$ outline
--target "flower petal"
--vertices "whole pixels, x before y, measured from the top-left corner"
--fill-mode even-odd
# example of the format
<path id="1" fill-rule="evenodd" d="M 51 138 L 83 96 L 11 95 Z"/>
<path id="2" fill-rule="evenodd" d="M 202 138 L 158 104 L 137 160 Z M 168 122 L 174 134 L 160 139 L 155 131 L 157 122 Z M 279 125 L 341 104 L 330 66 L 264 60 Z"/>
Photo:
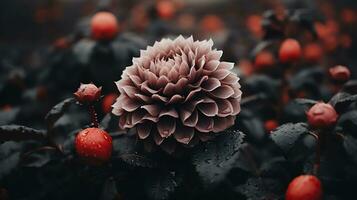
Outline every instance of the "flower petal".
<path id="1" fill-rule="evenodd" d="M 219 110 L 218 112 L 218 116 L 221 117 L 225 117 L 229 115 L 232 115 L 233 113 L 233 107 L 229 100 L 223 99 L 217 99 L 216 102 L 217 102 L 218 110 Z"/>
<path id="2" fill-rule="evenodd" d="M 140 139 L 146 139 L 150 134 L 152 127 L 152 123 L 148 122 L 144 122 L 144 123 L 139 124 L 135 127 L 137 127 L 137 132 Z"/>
<path id="3" fill-rule="evenodd" d="M 211 116 L 210 117 L 214 116 L 218 114 L 218 107 L 216 103 L 214 102 L 212 103 L 202 103 L 197 106 L 198 108 L 201 112 L 202 113 L 207 116 Z"/>
<path id="4" fill-rule="evenodd" d="M 205 115 L 200 115 L 199 118 L 198 122 L 195 128 L 199 131 L 201 132 L 205 132 L 206 133 L 212 131 L 214 126 L 214 122 L 213 118 L 204 116 Z"/>
<path id="5" fill-rule="evenodd" d="M 226 99 L 232 96 L 233 94 L 234 96 L 234 91 L 231 87 L 226 85 L 223 85 L 219 87 L 211 92 L 212 95 L 218 98 L 222 99 Z"/>
<path id="6" fill-rule="evenodd" d="M 161 107 L 157 105 L 153 104 L 149 105 L 145 105 L 140 107 L 144 109 L 151 115 L 154 116 L 158 116 L 159 112 L 160 114 L 161 108 Z"/>
<path id="7" fill-rule="evenodd" d="M 176 122 L 175 118 L 167 116 L 164 116 L 159 119 L 157 126 L 158 131 L 161 137 L 166 138 L 173 134 L 176 128 Z"/>
<path id="8" fill-rule="evenodd" d="M 185 126 L 191 127 L 195 127 L 197 125 L 198 121 L 198 114 L 197 110 L 194 110 L 194 112 L 192 112 L 190 116 L 184 120 L 181 118 L 182 121 Z"/>
<path id="9" fill-rule="evenodd" d="M 220 86 L 221 86 L 221 82 L 218 79 L 214 78 L 209 78 L 209 79 L 203 82 L 201 86 L 202 87 L 204 91 L 212 91 Z"/>
<path id="10" fill-rule="evenodd" d="M 175 139 L 179 142 L 184 144 L 188 144 L 190 142 L 194 135 L 194 128 L 184 126 L 180 125 L 178 126 L 177 126 L 175 131 L 174 134 Z"/>

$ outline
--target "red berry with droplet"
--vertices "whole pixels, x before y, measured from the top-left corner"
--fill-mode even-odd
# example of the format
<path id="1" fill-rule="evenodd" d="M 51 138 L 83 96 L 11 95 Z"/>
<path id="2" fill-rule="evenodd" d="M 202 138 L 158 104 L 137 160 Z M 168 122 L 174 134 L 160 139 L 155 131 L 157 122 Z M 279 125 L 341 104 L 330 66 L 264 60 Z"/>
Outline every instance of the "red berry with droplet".
<path id="1" fill-rule="evenodd" d="M 101 87 L 98 88 L 97 86 L 91 83 L 89 84 L 81 84 L 77 91 L 74 94 L 78 102 L 83 103 L 91 103 L 98 100 L 100 98 L 101 94 Z"/>
<path id="2" fill-rule="evenodd" d="M 298 41 L 294 39 L 286 39 L 281 45 L 279 51 L 279 58 L 282 63 L 294 62 L 300 59 L 302 52 L 301 47 Z"/>
<path id="3" fill-rule="evenodd" d="M 105 131 L 101 129 L 97 128 L 88 128 L 83 130 L 78 133 L 75 139 L 75 148 L 78 155 L 81 159 L 85 160 L 88 164 L 97 165 L 103 164 L 109 160 L 111 156 L 112 152 L 112 139 L 110 135 Z"/>
<path id="4" fill-rule="evenodd" d="M 336 81 L 343 82 L 349 81 L 351 74 L 350 70 L 347 67 L 339 65 L 334 67 L 333 67 L 329 69 L 329 73 L 332 79 Z"/>
<path id="5" fill-rule="evenodd" d="M 93 17 L 91 21 L 91 33 L 93 38 L 97 40 L 110 40 L 114 38 L 117 34 L 119 29 L 118 23 L 116 18 L 112 13 L 108 12 L 97 12 Z"/>
<path id="6" fill-rule="evenodd" d="M 285 200 L 321 200 L 323 195 L 322 192 L 322 188 L 320 180 L 316 177 L 311 175 L 302 175 L 297 177 L 291 181 L 286 192 Z"/>
<path id="7" fill-rule="evenodd" d="M 315 128 L 321 128 L 319 129 L 328 128 L 332 126 L 335 125 L 338 117 L 338 115 L 336 111 L 332 105 L 321 102 L 318 103 L 311 107 L 307 113 L 307 118 L 310 125 L 311 126 Z"/>

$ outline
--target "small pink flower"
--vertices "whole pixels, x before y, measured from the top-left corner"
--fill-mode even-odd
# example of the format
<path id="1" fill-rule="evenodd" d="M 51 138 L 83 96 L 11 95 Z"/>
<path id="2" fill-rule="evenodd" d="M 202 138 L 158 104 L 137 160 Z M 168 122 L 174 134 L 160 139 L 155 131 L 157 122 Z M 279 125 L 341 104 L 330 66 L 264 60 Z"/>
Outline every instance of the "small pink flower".
<path id="1" fill-rule="evenodd" d="M 209 133 L 222 131 L 234 124 L 235 117 L 240 111 L 241 93 L 239 79 L 236 74 L 230 71 L 234 67 L 233 63 L 220 61 L 223 52 L 212 48 L 213 44 L 212 40 L 206 41 L 194 41 L 192 37 L 186 39 L 180 36 L 174 40 L 164 39 L 142 51 L 140 57 L 133 59 L 133 64 L 125 69 L 121 79 L 116 83 L 120 94 L 116 102 L 113 106 L 113 113 L 119 116 L 119 128 L 136 128 L 139 139 L 147 139 L 150 135 L 158 146 L 167 138 L 172 137 L 177 141 L 187 145 L 194 137 L 203 140 L 207 139 Z"/>
<path id="2" fill-rule="evenodd" d="M 98 100 L 100 98 L 101 94 L 101 87 L 98 88 L 97 86 L 91 83 L 89 84 L 81 84 L 77 91 L 74 94 L 77 101 L 81 103 L 91 103 Z"/>

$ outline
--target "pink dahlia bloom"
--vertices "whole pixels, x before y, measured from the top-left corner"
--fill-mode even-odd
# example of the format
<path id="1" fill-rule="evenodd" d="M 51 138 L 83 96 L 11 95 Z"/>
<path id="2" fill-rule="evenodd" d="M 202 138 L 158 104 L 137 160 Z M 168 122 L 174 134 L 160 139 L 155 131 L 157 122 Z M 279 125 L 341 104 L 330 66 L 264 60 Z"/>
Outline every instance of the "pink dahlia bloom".
<path id="1" fill-rule="evenodd" d="M 133 59 L 133 64 L 125 69 L 120 80 L 116 84 L 120 93 L 113 107 L 113 113 L 119 116 L 119 127 L 124 128 L 136 128 L 140 140 L 152 137 L 158 146 L 167 138 L 172 137 L 181 143 L 188 144 L 194 137 L 203 140 L 214 133 L 220 132 L 233 125 L 235 117 L 240 111 L 241 93 L 239 79 L 236 74 L 229 70 L 234 67 L 234 63 L 220 61 L 223 52 L 212 48 L 213 44 L 212 40 L 206 41 L 194 41 L 192 37 L 186 39 L 180 36 L 174 40 L 164 39 L 142 51 L 140 57 Z"/>

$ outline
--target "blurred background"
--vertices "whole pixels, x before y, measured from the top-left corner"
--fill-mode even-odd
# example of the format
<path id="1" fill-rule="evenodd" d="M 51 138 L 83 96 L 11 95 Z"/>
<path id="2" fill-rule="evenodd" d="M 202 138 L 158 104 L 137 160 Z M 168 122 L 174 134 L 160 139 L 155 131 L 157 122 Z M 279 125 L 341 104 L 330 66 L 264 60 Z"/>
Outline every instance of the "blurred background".
<path id="1" fill-rule="evenodd" d="M 243 90 L 245 95 L 251 94 L 245 83 L 249 84 L 248 78 L 256 74 L 265 76 L 284 83 L 292 77 L 299 81 L 291 80 L 288 88 L 282 88 L 282 91 L 289 90 L 288 94 L 281 93 L 273 95 L 283 96 L 288 103 L 289 98 L 303 97 L 317 99 L 329 99 L 337 89 L 317 78 L 323 76 L 320 72 L 336 65 L 347 65 L 352 72 L 352 78 L 356 78 L 356 71 L 357 1 L 351 0 L 147 0 L 0 0 L 0 107 L 2 111 L 9 111 L 21 107 L 21 119 L 2 119 L 2 125 L 13 121 L 24 124 L 34 124 L 33 119 L 42 119 L 47 110 L 59 101 L 71 96 L 81 82 L 93 82 L 102 86 L 105 94 L 111 94 L 111 102 L 115 97 L 116 89 L 114 84 L 120 77 L 122 70 L 131 64 L 132 58 L 139 55 L 140 50 L 164 37 L 188 36 L 193 35 L 195 39 L 214 39 L 215 47 L 224 51 L 222 59 L 236 63 L 235 70 L 243 80 Z M 118 34 L 110 43 L 98 41 L 92 38 L 90 24 L 92 18 L 98 11 L 110 11 L 116 16 L 118 24 Z M 302 49 L 303 58 L 289 71 L 281 70 L 287 67 L 277 61 L 279 44 L 286 38 L 294 38 L 298 40 Z M 311 82 L 322 87 L 312 91 L 305 91 Z M 299 74 L 305 68 L 309 68 L 310 72 Z M 321 70 L 312 72 L 311 68 Z"/>

